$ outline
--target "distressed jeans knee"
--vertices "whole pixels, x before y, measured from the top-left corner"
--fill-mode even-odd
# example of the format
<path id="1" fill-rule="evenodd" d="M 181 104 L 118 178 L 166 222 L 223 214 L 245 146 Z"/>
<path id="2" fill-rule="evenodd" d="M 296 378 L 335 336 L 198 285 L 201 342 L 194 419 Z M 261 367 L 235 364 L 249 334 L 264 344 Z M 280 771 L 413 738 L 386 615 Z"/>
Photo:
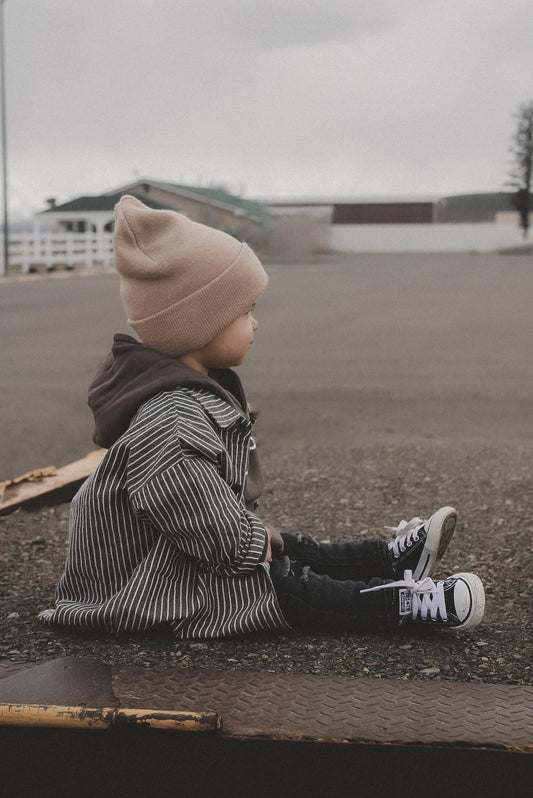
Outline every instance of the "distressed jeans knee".
<path id="1" fill-rule="evenodd" d="M 367 587 L 381 584 L 382 580 L 378 578 L 373 579 L 368 583 L 360 581 L 332 579 L 328 576 L 314 573 L 310 566 L 291 560 L 286 556 L 272 562 L 270 572 L 281 610 L 287 622 L 295 628 L 300 628 L 345 631 L 361 631 L 381 625 L 386 618 L 386 591 L 377 591 L 373 593 L 362 593 Z"/>
<path id="2" fill-rule="evenodd" d="M 284 554 L 289 557 L 291 561 L 297 561 L 310 566 L 312 571 L 317 574 L 325 574 L 336 580 L 356 580 L 369 581 L 372 577 L 389 578 L 393 576 L 387 541 L 379 539 L 333 543 L 322 543 L 300 533 L 296 534 L 282 533 L 284 544 Z"/>

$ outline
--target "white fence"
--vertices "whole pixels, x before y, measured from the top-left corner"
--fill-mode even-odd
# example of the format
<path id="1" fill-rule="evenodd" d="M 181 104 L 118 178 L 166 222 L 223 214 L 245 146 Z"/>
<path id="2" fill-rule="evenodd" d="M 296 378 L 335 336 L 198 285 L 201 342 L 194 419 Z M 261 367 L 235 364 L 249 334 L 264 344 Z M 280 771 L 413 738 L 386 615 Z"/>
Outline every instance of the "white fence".
<path id="1" fill-rule="evenodd" d="M 35 270 L 53 270 L 58 268 L 73 269 L 79 267 L 92 267 L 96 265 L 108 266 L 112 264 L 113 256 L 112 234 L 44 233 L 36 235 L 30 233 L 9 237 L 9 271 L 25 274 Z M 0 244 L 3 252 L 3 236 L 0 236 Z"/>
<path id="2" fill-rule="evenodd" d="M 515 247 L 526 243 L 517 224 L 475 223 L 477 224 L 434 223 L 436 224 L 342 225 L 332 225 L 330 244 L 332 250 L 350 252 L 463 252 L 467 251 L 486 252 Z"/>
<path id="3" fill-rule="evenodd" d="M 334 251 L 357 252 L 447 252 L 474 251 L 485 252 L 519 246 L 525 243 L 518 225 L 485 223 L 475 224 L 443 224 L 335 225 L 330 227 L 329 245 Z M 27 273 L 38 270 L 71 269 L 82 267 L 111 266 L 113 262 L 113 234 L 43 233 L 35 235 L 29 233 L 9 237 L 9 273 Z M 0 252 L 3 252 L 3 236 L 0 235 Z"/>

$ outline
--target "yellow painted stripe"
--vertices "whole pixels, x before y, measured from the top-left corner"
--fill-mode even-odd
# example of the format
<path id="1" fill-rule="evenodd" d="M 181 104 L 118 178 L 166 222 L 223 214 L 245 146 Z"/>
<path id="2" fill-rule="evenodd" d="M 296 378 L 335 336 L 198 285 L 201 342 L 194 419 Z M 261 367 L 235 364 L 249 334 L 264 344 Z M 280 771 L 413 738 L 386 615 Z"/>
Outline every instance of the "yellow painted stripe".
<path id="1" fill-rule="evenodd" d="M 221 730 L 221 718 L 214 712 L 163 711 L 150 709 L 121 709 L 112 707 L 94 708 L 50 705 L 0 704 L 0 725 L 6 725 L 32 727 L 50 727 L 80 729 L 109 729 L 119 726 L 127 726 L 179 731 L 217 732 Z"/>

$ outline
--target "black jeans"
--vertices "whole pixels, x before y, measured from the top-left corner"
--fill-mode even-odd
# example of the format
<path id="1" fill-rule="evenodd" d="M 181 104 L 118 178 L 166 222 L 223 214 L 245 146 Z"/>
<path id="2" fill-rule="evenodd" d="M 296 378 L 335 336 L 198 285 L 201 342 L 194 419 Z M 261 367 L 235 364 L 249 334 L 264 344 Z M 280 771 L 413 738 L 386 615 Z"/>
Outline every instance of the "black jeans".
<path id="1" fill-rule="evenodd" d="M 387 542 L 378 539 L 367 541 L 339 543 L 319 543 L 305 536 L 282 533 L 284 544 L 283 553 L 271 561 L 270 574 L 283 615 L 289 624 L 295 628 L 347 631 L 363 631 L 391 625 L 390 612 L 392 591 L 387 590 L 367 593 L 361 591 L 391 580 L 393 573 Z"/>

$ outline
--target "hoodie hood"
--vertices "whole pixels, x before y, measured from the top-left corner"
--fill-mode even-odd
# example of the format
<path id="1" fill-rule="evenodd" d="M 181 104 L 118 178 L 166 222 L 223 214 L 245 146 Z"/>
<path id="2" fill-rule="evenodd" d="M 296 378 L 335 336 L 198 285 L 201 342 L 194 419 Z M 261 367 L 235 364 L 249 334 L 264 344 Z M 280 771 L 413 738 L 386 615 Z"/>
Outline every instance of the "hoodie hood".
<path id="1" fill-rule="evenodd" d="M 248 404 L 238 376 L 231 369 L 213 370 L 206 376 L 170 357 L 141 343 L 130 336 L 116 333 L 111 351 L 103 362 L 89 388 L 88 404 L 94 414 L 95 426 L 93 440 L 97 445 L 108 448 L 126 431 L 135 413 L 144 402 L 162 391 L 183 387 L 208 390 L 228 402 L 242 415 L 249 418 Z"/>

